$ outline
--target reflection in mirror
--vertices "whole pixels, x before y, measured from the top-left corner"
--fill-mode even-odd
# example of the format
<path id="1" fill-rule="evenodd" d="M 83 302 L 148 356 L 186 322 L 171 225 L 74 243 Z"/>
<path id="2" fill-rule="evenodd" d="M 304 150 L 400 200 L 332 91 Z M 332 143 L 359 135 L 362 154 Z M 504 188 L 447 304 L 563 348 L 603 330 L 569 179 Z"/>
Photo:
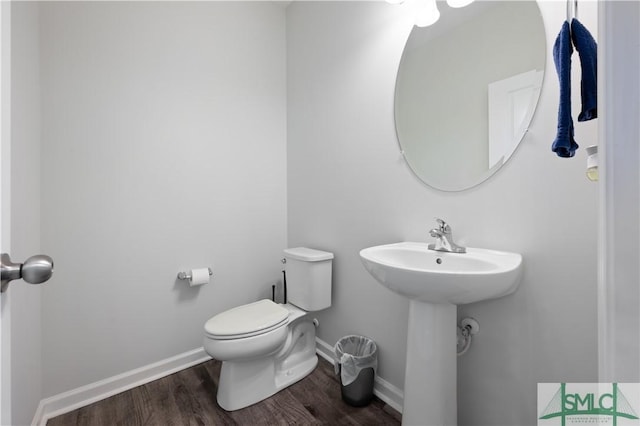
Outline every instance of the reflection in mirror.
<path id="1" fill-rule="evenodd" d="M 452 9 L 443 2 L 437 2 L 442 17 L 434 26 L 424 28 L 414 27 L 406 44 L 397 77 L 395 100 L 395 115 L 397 135 L 406 160 L 415 174 L 428 185 L 441 190 L 456 191 L 467 189 L 481 183 L 498 170 L 513 154 L 526 132 L 534 113 L 539 97 L 546 57 L 546 38 L 541 14 L 535 0 L 515 1 L 477 1 L 463 9 Z"/>

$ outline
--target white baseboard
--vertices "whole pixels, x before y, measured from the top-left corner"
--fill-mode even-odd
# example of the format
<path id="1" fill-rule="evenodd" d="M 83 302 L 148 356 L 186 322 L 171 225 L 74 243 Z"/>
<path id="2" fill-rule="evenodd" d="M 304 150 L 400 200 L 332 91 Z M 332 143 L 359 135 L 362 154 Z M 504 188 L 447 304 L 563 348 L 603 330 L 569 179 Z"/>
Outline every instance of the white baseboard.
<path id="1" fill-rule="evenodd" d="M 136 369 L 96 382 L 44 399 L 39 404 L 32 422 L 32 426 L 44 426 L 49 419 L 104 399 L 122 392 L 161 378 L 211 359 L 201 347 L 152 364 Z"/>
<path id="2" fill-rule="evenodd" d="M 374 395 L 399 412 L 402 413 L 403 399 L 403 391 L 385 380 L 376 375 L 374 385 Z M 335 364 L 334 351 L 333 346 L 316 337 L 316 350 L 317 354 L 332 364 Z"/>

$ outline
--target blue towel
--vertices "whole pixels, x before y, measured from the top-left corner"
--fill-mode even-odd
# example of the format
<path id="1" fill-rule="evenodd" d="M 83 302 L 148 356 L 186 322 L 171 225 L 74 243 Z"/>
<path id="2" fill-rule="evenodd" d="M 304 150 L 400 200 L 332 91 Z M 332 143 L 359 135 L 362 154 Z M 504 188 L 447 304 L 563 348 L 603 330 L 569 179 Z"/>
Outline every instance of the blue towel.
<path id="1" fill-rule="evenodd" d="M 571 56 L 573 52 L 569 22 L 564 22 L 561 30 L 556 39 L 553 49 L 553 56 L 560 83 L 560 98 L 558 116 L 557 134 L 552 146 L 552 151 L 556 153 L 559 157 L 573 157 L 578 146 L 574 139 L 574 131 L 571 113 Z"/>
<path id="2" fill-rule="evenodd" d="M 578 52 L 581 64 L 582 72 L 581 87 L 582 109 L 578 117 L 579 122 L 586 121 L 597 118 L 597 45 L 594 39 L 590 33 L 578 20 L 574 18 L 571 23 L 571 32 L 573 44 Z"/>

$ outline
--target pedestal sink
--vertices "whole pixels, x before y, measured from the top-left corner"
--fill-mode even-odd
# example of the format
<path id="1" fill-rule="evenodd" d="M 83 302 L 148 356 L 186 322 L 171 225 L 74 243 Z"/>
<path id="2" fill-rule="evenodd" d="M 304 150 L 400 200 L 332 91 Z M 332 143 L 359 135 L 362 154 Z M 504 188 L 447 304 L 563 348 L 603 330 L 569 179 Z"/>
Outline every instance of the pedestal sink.
<path id="1" fill-rule="evenodd" d="M 410 299 L 408 326 L 407 353 L 402 421 L 403 425 L 453 426 L 457 424 L 456 368 L 456 305 L 476 302 L 505 296 L 515 291 L 520 281 L 523 257 L 519 254 L 476 248 L 467 248 L 467 253 L 452 253 L 429 250 L 427 243 L 405 242 L 365 248 L 359 254 L 368 272 L 381 284 L 391 290 Z"/>

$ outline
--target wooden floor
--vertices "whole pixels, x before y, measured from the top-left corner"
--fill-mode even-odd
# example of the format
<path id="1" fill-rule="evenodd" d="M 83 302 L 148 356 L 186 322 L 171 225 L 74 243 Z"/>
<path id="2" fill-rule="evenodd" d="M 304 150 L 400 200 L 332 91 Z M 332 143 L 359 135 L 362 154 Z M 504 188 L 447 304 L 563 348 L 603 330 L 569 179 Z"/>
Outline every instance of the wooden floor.
<path id="1" fill-rule="evenodd" d="M 215 398 L 221 363 L 215 360 L 209 361 L 87 406 L 51 419 L 47 422 L 48 426 L 86 425 L 90 426 L 141 425 L 319 425 L 400 425 L 400 414 L 375 397 L 368 407 L 358 408 L 349 406 L 341 400 L 340 384 L 331 364 L 321 358 L 319 364 L 311 375 L 262 402 L 241 410 L 226 412 L 217 405 Z"/>

